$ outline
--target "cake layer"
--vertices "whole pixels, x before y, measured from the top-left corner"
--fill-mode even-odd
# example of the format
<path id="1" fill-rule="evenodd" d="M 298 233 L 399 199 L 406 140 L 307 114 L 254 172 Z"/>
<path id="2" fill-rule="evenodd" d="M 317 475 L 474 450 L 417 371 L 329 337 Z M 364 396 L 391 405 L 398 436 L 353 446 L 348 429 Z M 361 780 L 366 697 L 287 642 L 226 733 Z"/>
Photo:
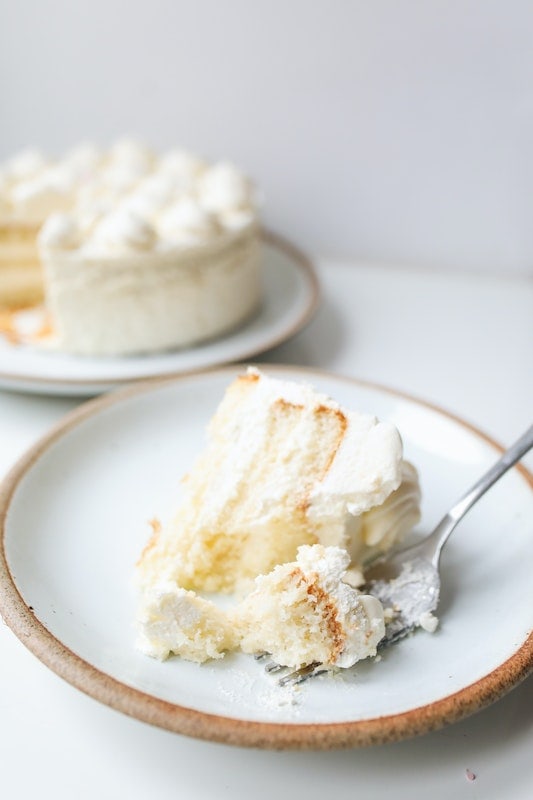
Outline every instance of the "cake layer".
<path id="1" fill-rule="evenodd" d="M 26 253 L 30 248 L 33 255 L 37 256 L 36 238 L 41 226 L 30 223 L 24 223 L 19 221 L 0 218 L 0 244 L 2 254 L 5 248 L 12 248 L 15 254 L 19 249 Z"/>
<path id="2" fill-rule="evenodd" d="M 34 262 L 19 261 L 11 266 L 0 262 L 0 309 L 13 311 L 41 303 L 43 299 L 42 272 L 40 265 Z"/>
<path id="3" fill-rule="evenodd" d="M 38 227 L 30 224 L 12 223 L 2 220 L 0 224 L 0 309 L 14 310 L 43 302 L 44 292 L 42 271 L 39 261 L 36 243 Z"/>

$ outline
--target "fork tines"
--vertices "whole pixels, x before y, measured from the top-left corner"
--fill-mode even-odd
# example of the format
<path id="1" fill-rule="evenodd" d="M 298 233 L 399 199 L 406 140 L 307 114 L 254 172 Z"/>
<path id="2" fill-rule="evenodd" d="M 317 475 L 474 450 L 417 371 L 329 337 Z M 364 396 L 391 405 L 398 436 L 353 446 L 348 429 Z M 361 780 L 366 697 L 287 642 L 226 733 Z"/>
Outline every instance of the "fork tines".
<path id="1" fill-rule="evenodd" d="M 262 661 L 266 662 L 264 667 L 266 674 L 275 674 L 279 672 L 285 672 L 286 674 L 279 678 L 278 682 L 279 686 L 297 685 L 308 679 L 328 672 L 328 667 L 318 662 L 313 662 L 305 666 L 287 673 L 290 668 L 279 664 L 271 659 L 270 653 L 265 652 L 255 654 L 256 661 Z"/>

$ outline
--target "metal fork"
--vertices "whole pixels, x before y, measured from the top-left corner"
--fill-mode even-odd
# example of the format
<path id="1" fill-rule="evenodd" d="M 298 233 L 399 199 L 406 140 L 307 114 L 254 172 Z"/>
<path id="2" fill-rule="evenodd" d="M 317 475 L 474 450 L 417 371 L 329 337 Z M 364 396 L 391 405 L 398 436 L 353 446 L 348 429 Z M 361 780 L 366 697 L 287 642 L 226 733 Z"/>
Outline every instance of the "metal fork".
<path id="1" fill-rule="evenodd" d="M 438 606 L 440 591 L 439 563 L 442 549 L 458 523 L 487 490 L 533 447 L 533 424 L 457 502 L 442 519 L 431 533 L 420 542 L 404 549 L 378 563 L 369 570 L 364 591 L 377 597 L 388 613 L 384 636 L 377 647 L 379 651 L 405 637 L 416 628 L 432 620 L 431 616 Z M 305 666 L 282 677 L 278 683 L 282 685 L 299 683 L 308 678 L 328 671 L 328 666 L 316 663 Z M 265 666 L 268 672 L 276 672 L 283 668 L 271 662 Z"/>

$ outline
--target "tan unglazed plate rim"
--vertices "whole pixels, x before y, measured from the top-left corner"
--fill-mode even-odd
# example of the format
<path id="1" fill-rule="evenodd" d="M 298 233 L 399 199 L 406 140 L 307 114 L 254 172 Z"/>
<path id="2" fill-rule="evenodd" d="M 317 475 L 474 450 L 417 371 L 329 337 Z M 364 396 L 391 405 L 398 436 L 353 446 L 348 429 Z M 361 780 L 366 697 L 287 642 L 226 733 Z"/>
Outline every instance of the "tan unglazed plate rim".
<path id="1" fill-rule="evenodd" d="M 400 713 L 361 720 L 328 723 L 269 722 L 240 719 L 201 711 L 172 703 L 125 684 L 82 659 L 47 629 L 22 597 L 9 567 L 6 552 L 7 519 L 15 492 L 37 461 L 57 443 L 84 422 L 129 399 L 165 388 L 175 383 L 227 376 L 228 381 L 242 369 L 238 364 L 201 373 L 139 383 L 87 402 L 71 412 L 17 462 L 0 486 L 0 611 L 6 623 L 27 648 L 58 675 L 82 691 L 103 703 L 130 716 L 168 730 L 197 738 L 236 745 L 273 749 L 326 749 L 374 745 L 401 740 L 432 731 L 461 719 L 497 700 L 533 671 L 533 633 L 510 656 L 482 678 L 441 699 Z M 365 391 L 374 391 L 437 413 L 500 452 L 504 449 L 484 433 L 458 417 L 434 405 L 386 387 L 318 370 L 282 365 L 260 366 L 266 372 L 272 371 L 290 379 L 312 380 L 313 376 L 350 385 Z M 514 467 L 532 488 L 533 477 L 524 466 Z"/>
<path id="2" fill-rule="evenodd" d="M 270 278 L 271 286 L 265 286 L 265 300 L 271 307 L 270 313 L 274 318 L 268 319 L 261 308 L 254 317 L 234 331 L 192 347 L 139 356 L 93 359 L 14 345 L 7 350 L 11 364 L 16 354 L 18 360 L 16 370 L 5 365 L 0 351 L 0 386 L 21 391 L 40 392 L 61 395 L 93 395 L 134 382 L 178 376 L 250 359 L 283 343 L 297 334 L 312 320 L 320 301 L 320 284 L 313 264 L 309 257 L 287 239 L 272 231 L 263 229 L 260 236 L 266 246 L 278 252 L 286 261 L 286 268 L 292 272 L 296 279 L 293 297 L 283 296 L 285 290 L 274 284 L 276 279 Z M 73 366 L 79 374 L 73 377 Z M 90 369 L 84 366 L 91 362 Z M 53 368 L 57 374 L 50 374 Z"/>

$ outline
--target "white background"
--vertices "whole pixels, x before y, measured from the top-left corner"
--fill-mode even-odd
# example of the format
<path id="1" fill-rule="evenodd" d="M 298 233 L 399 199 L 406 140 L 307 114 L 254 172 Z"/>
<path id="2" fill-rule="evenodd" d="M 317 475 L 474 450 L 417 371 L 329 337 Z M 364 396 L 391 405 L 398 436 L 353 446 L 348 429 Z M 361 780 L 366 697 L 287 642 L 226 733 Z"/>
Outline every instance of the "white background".
<path id="1" fill-rule="evenodd" d="M 81 139 L 93 138 L 104 144 L 117 135 L 132 133 L 162 147 L 179 142 L 212 157 L 230 157 L 256 178 L 266 194 L 265 221 L 314 253 L 425 267 L 527 272 L 533 262 L 533 3 L 528 0 L 218 0 L 91 0 L 21 0 L 3 4 L 0 13 L 0 158 L 25 145 L 39 145 L 57 152 Z"/>

